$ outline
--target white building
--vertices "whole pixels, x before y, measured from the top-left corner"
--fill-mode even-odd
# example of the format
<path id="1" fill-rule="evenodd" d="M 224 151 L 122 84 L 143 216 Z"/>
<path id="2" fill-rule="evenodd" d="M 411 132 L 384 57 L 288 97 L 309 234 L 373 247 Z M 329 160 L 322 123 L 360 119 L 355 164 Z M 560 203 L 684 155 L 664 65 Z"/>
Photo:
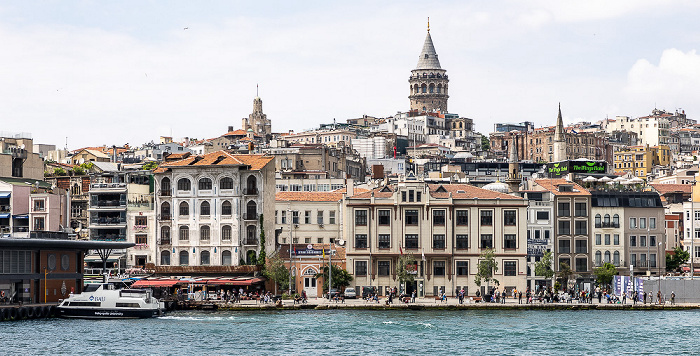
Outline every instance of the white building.
<path id="1" fill-rule="evenodd" d="M 666 117 L 650 116 L 636 118 L 632 118 L 625 116 L 618 116 L 614 119 L 604 120 L 602 124 L 607 133 L 611 133 L 615 131 L 630 131 L 638 134 L 638 141 L 640 145 L 647 145 L 651 147 L 670 144 L 670 131 L 671 125 Z"/>
<path id="2" fill-rule="evenodd" d="M 360 156 L 369 159 L 380 159 L 387 158 L 387 138 L 380 136 L 374 136 L 376 137 L 364 138 L 352 138 L 352 148 L 357 151 Z"/>

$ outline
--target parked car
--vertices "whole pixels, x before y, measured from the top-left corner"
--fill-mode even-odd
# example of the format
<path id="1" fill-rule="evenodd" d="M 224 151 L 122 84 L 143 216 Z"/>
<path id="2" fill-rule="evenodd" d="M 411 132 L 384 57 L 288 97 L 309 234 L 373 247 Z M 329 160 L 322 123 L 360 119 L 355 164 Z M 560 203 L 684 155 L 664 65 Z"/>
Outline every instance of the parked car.
<path id="1" fill-rule="evenodd" d="M 329 293 L 328 291 L 327 298 L 328 298 L 337 297 L 335 296 L 340 296 L 340 294 L 341 294 L 339 290 L 335 288 L 332 288 L 332 290 L 331 288 Z"/>
<path id="2" fill-rule="evenodd" d="M 355 299 L 357 296 L 357 294 L 354 288 L 350 287 L 347 287 L 344 292 L 344 297 L 347 299 Z"/>
<path id="3" fill-rule="evenodd" d="M 374 286 L 363 286 L 362 289 L 362 297 L 363 299 L 368 297 L 370 295 L 376 294 L 376 290 Z"/>

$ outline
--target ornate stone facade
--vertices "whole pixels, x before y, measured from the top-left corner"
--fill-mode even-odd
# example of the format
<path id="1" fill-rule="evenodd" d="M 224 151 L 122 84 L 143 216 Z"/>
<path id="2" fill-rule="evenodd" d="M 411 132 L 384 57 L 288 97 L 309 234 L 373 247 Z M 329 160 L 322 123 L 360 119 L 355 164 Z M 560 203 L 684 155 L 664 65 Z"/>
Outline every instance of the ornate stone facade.
<path id="1" fill-rule="evenodd" d="M 242 118 L 242 128 L 245 132 L 249 129 L 253 129 L 253 134 L 259 136 L 264 137 L 266 141 L 269 141 L 271 137 L 271 122 L 267 118 L 266 114 L 263 113 L 262 105 L 262 101 L 260 97 L 254 97 L 254 106 L 253 111 L 248 118 Z"/>
<path id="2" fill-rule="evenodd" d="M 410 111 L 429 112 L 438 111 L 447 112 L 448 89 L 448 77 L 446 74 L 446 70 L 442 69 L 429 32 L 429 28 L 416 68 L 411 71 L 411 75 L 409 79 L 410 87 Z"/>

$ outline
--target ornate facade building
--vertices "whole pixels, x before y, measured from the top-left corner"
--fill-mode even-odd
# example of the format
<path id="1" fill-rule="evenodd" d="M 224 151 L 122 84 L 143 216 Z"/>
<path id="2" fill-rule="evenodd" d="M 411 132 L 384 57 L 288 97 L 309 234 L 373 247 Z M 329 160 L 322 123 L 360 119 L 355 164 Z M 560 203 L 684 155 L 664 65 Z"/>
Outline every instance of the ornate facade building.
<path id="1" fill-rule="evenodd" d="M 428 27 L 428 32 L 416 68 L 411 71 L 411 75 L 409 79 L 410 87 L 410 110 L 421 112 L 432 112 L 436 111 L 447 112 L 448 88 L 448 77 L 445 70 L 441 68 L 437 53 L 436 53 Z"/>
<path id="2" fill-rule="evenodd" d="M 253 103 L 254 105 L 253 111 L 248 118 L 242 118 L 242 130 L 247 131 L 250 129 L 252 130 L 254 135 L 264 137 L 265 141 L 269 141 L 271 137 L 271 122 L 267 118 L 266 114 L 263 113 L 262 104 L 261 98 L 256 96 Z"/>

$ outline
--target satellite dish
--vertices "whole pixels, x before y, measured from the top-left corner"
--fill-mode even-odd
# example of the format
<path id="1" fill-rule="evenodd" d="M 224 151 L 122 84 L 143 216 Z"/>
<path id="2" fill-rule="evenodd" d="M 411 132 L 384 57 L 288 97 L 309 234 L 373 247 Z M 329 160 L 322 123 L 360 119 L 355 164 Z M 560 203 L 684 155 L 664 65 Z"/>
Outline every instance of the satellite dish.
<path id="1" fill-rule="evenodd" d="M 81 231 L 81 227 L 78 227 L 74 229 L 74 232 L 77 233 Z"/>
<path id="2" fill-rule="evenodd" d="M 339 239 L 341 240 L 338 240 L 338 244 L 339 246 L 343 246 L 345 245 L 345 241 L 343 239 Z"/>

